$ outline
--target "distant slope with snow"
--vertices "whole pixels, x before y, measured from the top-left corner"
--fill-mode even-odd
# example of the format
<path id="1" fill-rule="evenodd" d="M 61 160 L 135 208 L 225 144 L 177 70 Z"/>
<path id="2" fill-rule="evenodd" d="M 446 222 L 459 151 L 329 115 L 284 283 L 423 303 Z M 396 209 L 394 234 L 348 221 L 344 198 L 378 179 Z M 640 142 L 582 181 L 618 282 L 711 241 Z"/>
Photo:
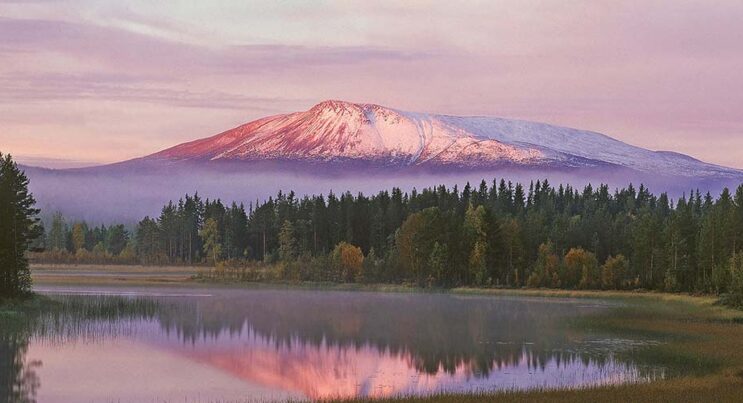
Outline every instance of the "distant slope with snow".
<path id="1" fill-rule="evenodd" d="M 349 162 L 388 167 L 434 167 L 452 169 L 491 169 L 505 166 L 529 168 L 562 168 L 567 169 L 612 167 L 625 168 L 642 172 L 691 177 L 735 178 L 743 177 L 743 171 L 705 163 L 682 154 L 652 151 L 630 145 L 599 133 L 538 123 L 489 117 L 462 117 L 406 112 L 371 104 L 358 104 L 341 101 L 325 101 L 306 111 L 268 117 L 254 121 L 211 137 L 179 145 L 144 158 L 149 161 L 235 162 L 288 161 L 323 163 L 340 163 Z"/>

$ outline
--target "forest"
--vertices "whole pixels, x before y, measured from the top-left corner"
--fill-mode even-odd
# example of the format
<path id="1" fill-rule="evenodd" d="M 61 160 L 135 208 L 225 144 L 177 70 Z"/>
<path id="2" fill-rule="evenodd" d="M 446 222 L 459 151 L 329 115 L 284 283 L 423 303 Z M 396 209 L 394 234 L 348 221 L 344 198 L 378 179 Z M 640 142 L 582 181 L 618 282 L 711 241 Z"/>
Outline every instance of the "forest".
<path id="1" fill-rule="evenodd" d="M 405 192 L 397 188 L 370 196 L 348 193 L 298 197 L 293 191 L 247 205 L 202 199 L 196 194 L 164 205 L 158 217 L 144 217 L 133 229 L 121 225 L 90 227 L 84 222 L 69 223 L 56 213 L 45 236 L 34 245 L 33 261 L 76 262 L 113 262 L 152 265 L 200 264 L 214 268 L 213 274 L 227 273 L 242 280 L 262 280 L 403 283 L 427 287 L 542 287 L 576 289 L 642 289 L 725 294 L 743 287 L 743 184 L 733 194 L 728 188 L 715 196 L 694 191 L 672 201 L 667 194 L 653 195 L 643 185 L 610 191 L 608 185 L 578 189 L 564 185 L 553 187 L 547 180 L 532 182 L 527 187 L 503 180 L 460 188 L 441 186 Z"/>

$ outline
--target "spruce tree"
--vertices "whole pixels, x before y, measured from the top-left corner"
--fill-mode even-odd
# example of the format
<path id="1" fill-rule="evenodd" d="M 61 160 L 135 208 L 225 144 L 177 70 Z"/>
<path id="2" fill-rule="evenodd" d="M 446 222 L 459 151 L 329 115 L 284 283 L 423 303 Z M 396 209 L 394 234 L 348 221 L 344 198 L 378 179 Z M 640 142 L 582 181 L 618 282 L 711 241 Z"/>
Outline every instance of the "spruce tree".
<path id="1" fill-rule="evenodd" d="M 35 201 L 28 189 L 29 180 L 9 155 L 3 156 L 0 152 L 0 296 L 16 296 L 28 293 L 31 289 L 31 278 L 27 259 L 25 254 L 31 242 L 41 235 L 37 215 L 40 211 L 34 207 Z"/>

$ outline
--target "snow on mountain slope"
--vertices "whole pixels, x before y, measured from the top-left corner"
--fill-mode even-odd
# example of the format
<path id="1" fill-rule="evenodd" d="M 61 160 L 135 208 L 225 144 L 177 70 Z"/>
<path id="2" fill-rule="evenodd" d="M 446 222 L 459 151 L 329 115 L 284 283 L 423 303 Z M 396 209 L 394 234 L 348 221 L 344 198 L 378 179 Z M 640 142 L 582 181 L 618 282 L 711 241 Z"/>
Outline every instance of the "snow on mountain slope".
<path id="1" fill-rule="evenodd" d="M 493 139 L 477 137 L 465 131 L 448 125 L 437 119 L 413 118 L 403 113 L 375 105 L 362 105 L 336 101 L 326 101 L 313 107 L 309 111 L 269 117 L 246 124 L 213 137 L 183 144 L 156 154 L 150 157 L 175 160 L 252 161 L 279 159 L 320 162 L 353 160 L 369 162 L 385 165 L 400 165 L 405 166 L 426 164 L 435 165 L 479 166 L 506 163 L 539 163 L 544 159 L 542 152 L 533 147 L 509 145 Z"/>
<path id="2" fill-rule="evenodd" d="M 742 171 L 706 163 L 679 153 L 664 151 L 653 151 L 630 145 L 599 133 L 550 125 L 542 123 L 487 117 L 470 117 L 438 116 L 438 118 L 454 126 L 459 127 L 474 135 L 491 138 L 506 143 L 543 148 L 576 156 L 598 160 L 642 171 L 690 176 L 704 176 L 741 177 Z"/>
<path id="3" fill-rule="evenodd" d="M 493 168 L 502 166 L 575 168 L 612 166 L 629 168 L 637 171 L 690 177 L 703 176 L 728 178 L 743 177 L 743 171 L 707 164 L 687 156 L 671 152 L 658 152 L 632 146 L 598 133 L 531 122 L 488 117 L 462 117 L 406 112 L 371 104 L 358 104 L 341 101 L 324 101 L 307 111 L 273 116 L 257 120 L 208 138 L 179 145 L 150 156 L 145 159 L 176 161 L 253 161 L 282 160 L 321 162 L 359 162 L 392 167 L 420 166 L 474 168 Z"/>

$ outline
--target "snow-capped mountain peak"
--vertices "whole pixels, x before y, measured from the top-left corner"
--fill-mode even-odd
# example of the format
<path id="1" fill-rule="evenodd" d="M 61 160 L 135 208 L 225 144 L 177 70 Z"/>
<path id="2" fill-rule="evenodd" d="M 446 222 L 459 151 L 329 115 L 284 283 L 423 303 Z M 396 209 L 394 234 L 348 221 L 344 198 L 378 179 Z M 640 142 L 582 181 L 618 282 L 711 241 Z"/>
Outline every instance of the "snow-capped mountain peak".
<path id="1" fill-rule="evenodd" d="M 329 100 L 316 105 L 307 111 L 274 116 L 251 122 L 213 137 L 177 146 L 152 156 L 170 159 L 228 160 L 251 161 L 273 159 L 286 159 L 318 162 L 352 160 L 385 165 L 406 165 L 437 164 L 461 166 L 483 166 L 507 163 L 538 163 L 543 157 L 543 153 L 536 148 L 505 144 L 497 140 L 478 136 L 429 116 L 402 112 L 372 104 L 358 104 L 341 101 Z"/>
<path id="2" fill-rule="evenodd" d="M 504 166 L 573 168 L 614 166 L 645 172 L 658 172 L 686 176 L 741 177 L 741 171 L 705 163 L 677 153 L 652 151 L 630 145 L 598 133 L 538 123 L 489 117 L 461 117 L 407 112 L 372 104 L 360 104 L 337 100 L 326 100 L 305 111 L 266 117 L 229 130 L 215 136 L 179 145 L 145 158 L 174 161 L 290 161 L 320 163 L 350 163 L 389 167 L 442 167 L 456 169 L 490 169 Z"/>

